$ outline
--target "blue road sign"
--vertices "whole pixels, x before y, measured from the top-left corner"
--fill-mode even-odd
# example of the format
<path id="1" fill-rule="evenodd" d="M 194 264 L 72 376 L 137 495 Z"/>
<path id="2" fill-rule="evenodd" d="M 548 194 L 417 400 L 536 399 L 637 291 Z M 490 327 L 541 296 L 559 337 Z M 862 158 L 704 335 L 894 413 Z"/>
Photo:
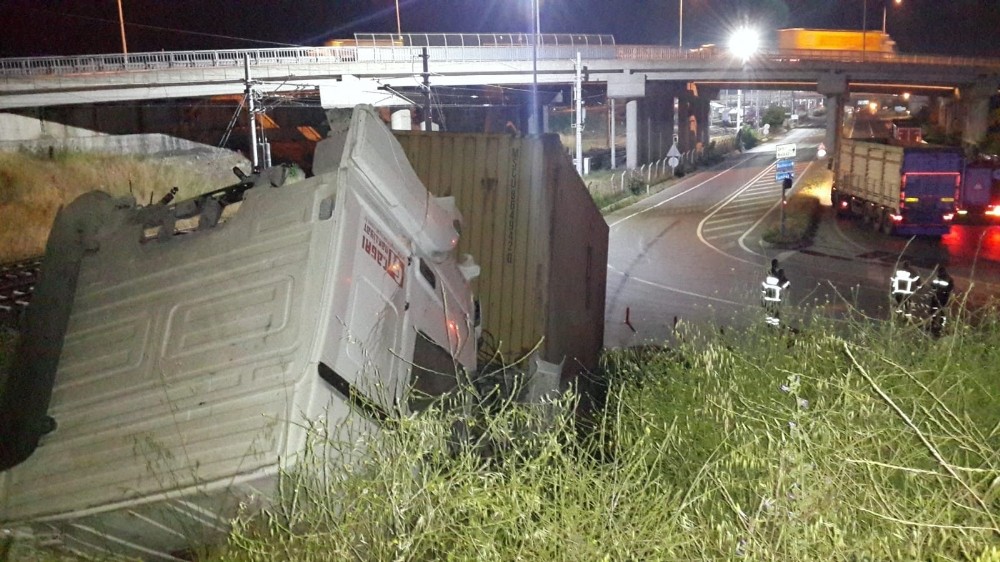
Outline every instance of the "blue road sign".
<path id="1" fill-rule="evenodd" d="M 794 175 L 793 172 L 789 171 L 784 171 L 786 172 L 777 172 L 775 178 L 776 176 L 776 181 L 781 181 L 785 179 L 786 178 L 790 178 L 794 179 Z"/>
<path id="2" fill-rule="evenodd" d="M 781 159 L 776 162 L 776 170 L 779 172 L 789 172 L 793 171 L 794 165 L 794 161 L 787 159 Z"/>

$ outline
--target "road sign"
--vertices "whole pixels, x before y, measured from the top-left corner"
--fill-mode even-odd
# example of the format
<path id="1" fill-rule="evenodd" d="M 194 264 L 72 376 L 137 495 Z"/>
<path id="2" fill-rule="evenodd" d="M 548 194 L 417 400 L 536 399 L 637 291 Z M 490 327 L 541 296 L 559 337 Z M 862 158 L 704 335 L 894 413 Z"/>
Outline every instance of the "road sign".
<path id="1" fill-rule="evenodd" d="M 776 145 L 776 158 L 780 160 L 783 159 L 790 159 L 795 158 L 796 152 L 796 144 L 782 144 L 780 145 Z"/>
<path id="2" fill-rule="evenodd" d="M 779 172 L 789 172 L 793 171 L 794 167 L 794 162 L 791 160 L 782 159 L 784 160 L 778 160 L 776 164 L 776 170 Z"/>
<path id="3" fill-rule="evenodd" d="M 794 178 L 794 176 L 793 172 L 789 171 L 787 172 L 777 172 L 775 178 L 776 176 L 776 181 L 781 181 L 787 178 L 791 178 L 790 179 Z"/>
<path id="4" fill-rule="evenodd" d="M 817 151 L 817 157 L 819 158 L 823 158 L 825 157 L 827 153 L 826 148 L 824 143 L 820 143 L 818 146 Z"/>
<path id="5" fill-rule="evenodd" d="M 676 168 L 679 163 L 679 159 L 676 157 L 672 156 L 668 158 L 668 165 L 673 168 Z"/>
<path id="6" fill-rule="evenodd" d="M 681 154 L 678 149 L 676 143 L 674 143 L 669 150 L 667 154 L 668 157 L 676 157 L 680 158 Z"/>

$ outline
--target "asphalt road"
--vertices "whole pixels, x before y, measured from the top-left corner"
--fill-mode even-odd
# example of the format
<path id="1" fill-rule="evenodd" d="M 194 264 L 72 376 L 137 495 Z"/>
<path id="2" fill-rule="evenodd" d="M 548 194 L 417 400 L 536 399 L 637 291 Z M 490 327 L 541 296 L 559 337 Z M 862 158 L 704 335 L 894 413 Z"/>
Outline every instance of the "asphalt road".
<path id="1" fill-rule="evenodd" d="M 1000 294 L 1000 226 L 957 226 L 941 240 L 886 237 L 859 222 L 835 218 L 829 206 L 829 192 L 823 189 L 824 215 L 812 246 L 796 250 L 766 248 L 759 239 L 780 208 L 780 187 L 774 176 L 775 144 L 769 143 L 729 159 L 714 169 L 693 174 L 644 201 L 605 217 L 610 226 L 605 344 L 610 347 L 670 343 L 677 322 L 717 326 L 764 325 L 759 299 L 760 284 L 772 258 L 778 258 L 792 283 L 789 303 L 799 311 L 815 307 L 835 317 L 854 307 L 877 319 L 887 316 L 889 278 L 897 261 L 904 255 L 926 278 L 937 264 L 947 265 L 960 292 L 971 288 L 977 295 Z M 815 159 L 815 148 L 823 139 L 823 130 L 797 128 L 777 143 L 797 145 L 796 178 L 814 176 L 824 162 Z"/>

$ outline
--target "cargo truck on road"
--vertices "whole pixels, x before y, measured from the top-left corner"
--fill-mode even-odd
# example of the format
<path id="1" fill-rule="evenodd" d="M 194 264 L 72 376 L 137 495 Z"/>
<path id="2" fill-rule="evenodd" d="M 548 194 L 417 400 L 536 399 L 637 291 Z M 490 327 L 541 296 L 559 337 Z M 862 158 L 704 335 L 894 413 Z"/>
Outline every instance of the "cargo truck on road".
<path id="1" fill-rule="evenodd" d="M 843 140 L 836 163 L 835 178 L 831 193 L 831 200 L 838 216 L 855 216 L 872 225 L 873 229 L 887 234 L 941 236 L 948 233 L 956 213 L 956 199 L 959 193 L 964 167 L 964 157 L 961 149 L 946 147 L 911 146 L 897 146 L 851 140 Z"/>

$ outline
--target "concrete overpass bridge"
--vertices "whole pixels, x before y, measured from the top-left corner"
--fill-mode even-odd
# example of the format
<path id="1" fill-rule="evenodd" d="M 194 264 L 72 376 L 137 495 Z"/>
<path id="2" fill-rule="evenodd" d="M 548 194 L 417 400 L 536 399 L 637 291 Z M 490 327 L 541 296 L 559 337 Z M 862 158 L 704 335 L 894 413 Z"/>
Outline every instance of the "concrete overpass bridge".
<path id="1" fill-rule="evenodd" d="M 964 141 L 975 144 L 986 134 L 989 100 L 1000 86 L 1000 59 L 913 55 L 883 52 L 784 50 L 763 51 L 743 62 L 717 49 L 684 50 L 656 45 L 618 45 L 607 35 L 541 35 L 536 47 L 531 34 L 358 34 L 347 45 L 317 47 L 171 52 L 0 59 L 0 110 L 137 100 L 184 98 L 244 93 L 249 75 L 258 91 L 273 93 L 318 92 L 323 107 L 349 107 L 359 103 L 387 106 L 411 106 L 422 94 L 425 52 L 430 86 L 526 85 L 535 80 L 542 88 L 574 81 L 576 53 L 581 55 L 588 85 L 604 85 L 608 98 L 626 102 L 627 160 L 631 167 L 663 156 L 671 143 L 676 122 L 681 150 L 707 141 L 709 102 L 722 89 L 815 90 L 828 98 L 828 146 L 834 146 L 843 101 L 850 92 L 908 92 L 939 97 L 948 122 L 961 126 Z"/>

